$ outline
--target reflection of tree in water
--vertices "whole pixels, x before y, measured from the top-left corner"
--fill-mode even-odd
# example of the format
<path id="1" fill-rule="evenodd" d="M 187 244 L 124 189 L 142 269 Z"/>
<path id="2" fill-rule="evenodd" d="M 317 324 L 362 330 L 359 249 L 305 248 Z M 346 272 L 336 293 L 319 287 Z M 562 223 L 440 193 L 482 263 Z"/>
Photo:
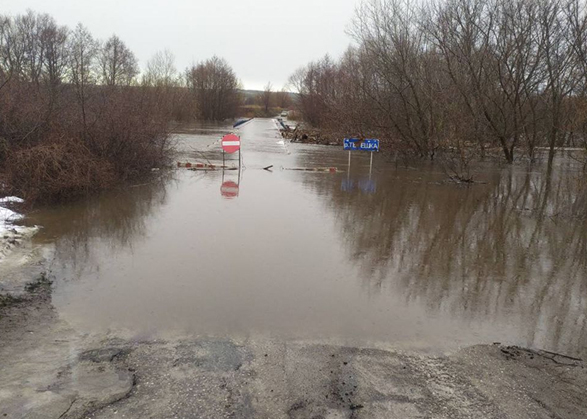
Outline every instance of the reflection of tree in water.
<path id="1" fill-rule="evenodd" d="M 98 261 L 92 261 L 99 258 L 92 253 L 98 248 L 97 243 L 112 249 L 123 248 L 130 248 L 145 236 L 150 217 L 167 201 L 167 189 L 172 179 L 167 175 L 151 183 L 108 192 L 102 195 L 68 205 L 48 209 L 39 213 L 32 221 L 44 226 L 42 233 L 38 239 L 54 243 L 56 251 L 56 261 L 74 277 L 79 277 L 84 269 L 98 269 Z"/>
<path id="2" fill-rule="evenodd" d="M 344 192 L 325 177 L 308 177 L 307 181 L 328 201 L 327 207 L 336 212 L 336 218 L 348 250 L 348 256 L 359 265 L 369 292 L 380 292 L 384 289 L 400 290 L 409 301 L 423 301 L 431 311 L 447 310 L 457 316 L 491 321 L 498 316 L 511 316 L 513 324 L 522 321 L 529 343 L 557 350 L 579 353 L 587 346 L 587 190 L 573 173 L 557 173 L 524 172 L 509 168 L 500 175 L 497 171 L 488 184 L 462 188 L 455 185 L 433 182 L 434 176 L 422 180 L 423 172 L 403 170 L 379 177 L 376 194 L 364 194 L 359 191 Z"/>

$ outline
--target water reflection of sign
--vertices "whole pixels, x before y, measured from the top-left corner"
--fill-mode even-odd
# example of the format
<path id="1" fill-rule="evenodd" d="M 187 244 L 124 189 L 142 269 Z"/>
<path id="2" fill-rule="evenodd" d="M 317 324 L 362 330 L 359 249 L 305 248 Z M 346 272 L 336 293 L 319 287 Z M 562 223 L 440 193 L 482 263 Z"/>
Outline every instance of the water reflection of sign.
<path id="1" fill-rule="evenodd" d="M 345 138 L 343 143 L 344 149 L 350 151 L 354 150 L 371 151 L 379 151 L 379 139 L 367 139 L 363 140 L 351 138 Z"/>
<path id="2" fill-rule="evenodd" d="M 228 199 L 232 199 L 233 198 L 238 197 L 239 191 L 239 185 L 236 183 L 232 181 L 225 181 L 221 186 L 221 195 L 226 198 Z"/>
<path id="3" fill-rule="evenodd" d="M 377 184 L 375 179 L 360 179 L 357 184 L 353 179 L 343 179 L 341 185 L 341 191 L 346 192 L 350 192 L 355 189 L 355 186 L 364 193 L 371 194 L 376 192 L 376 188 Z"/>
<path id="4" fill-rule="evenodd" d="M 369 193 L 369 194 L 377 192 L 376 191 L 376 184 L 375 180 L 369 179 L 364 179 L 359 181 L 359 189 L 365 193 Z"/>
<path id="5" fill-rule="evenodd" d="M 349 192 L 353 190 L 354 186 L 354 180 L 350 179 L 343 179 L 341 185 L 341 190 L 344 192 Z"/>

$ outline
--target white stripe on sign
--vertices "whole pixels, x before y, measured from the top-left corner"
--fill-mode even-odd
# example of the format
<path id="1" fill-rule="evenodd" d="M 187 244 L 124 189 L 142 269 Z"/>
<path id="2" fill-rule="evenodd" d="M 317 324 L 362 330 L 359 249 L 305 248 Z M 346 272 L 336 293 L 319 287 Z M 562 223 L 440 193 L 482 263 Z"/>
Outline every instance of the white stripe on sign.
<path id="1" fill-rule="evenodd" d="M 223 141 L 222 144 L 224 146 L 238 146 L 240 145 L 240 141 Z"/>
<path id="2" fill-rule="evenodd" d="M 223 192 L 230 193 L 235 193 L 239 192 L 239 188 L 237 187 L 233 187 L 223 186 L 222 189 Z"/>

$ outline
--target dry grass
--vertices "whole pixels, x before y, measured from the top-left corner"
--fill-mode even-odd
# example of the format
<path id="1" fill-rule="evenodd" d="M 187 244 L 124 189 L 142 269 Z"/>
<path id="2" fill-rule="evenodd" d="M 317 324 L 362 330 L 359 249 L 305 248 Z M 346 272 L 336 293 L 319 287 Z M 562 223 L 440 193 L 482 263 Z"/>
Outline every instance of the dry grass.
<path id="1" fill-rule="evenodd" d="M 13 153 L 7 163 L 6 170 L 6 178 L 12 192 L 23 197 L 30 202 L 39 201 L 52 201 L 72 198 L 81 194 L 107 188 L 114 184 L 116 177 L 115 170 L 110 162 L 95 157 L 80 141 L 72 140 L 67 140 L 57 144 L 40 145 L 20 150 Z"/>

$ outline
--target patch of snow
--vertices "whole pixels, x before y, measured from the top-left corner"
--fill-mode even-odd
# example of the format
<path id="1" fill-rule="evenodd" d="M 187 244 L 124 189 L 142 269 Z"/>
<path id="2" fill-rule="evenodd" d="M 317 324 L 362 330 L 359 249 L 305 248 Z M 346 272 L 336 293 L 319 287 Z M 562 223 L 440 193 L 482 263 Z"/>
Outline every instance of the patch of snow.
<path id="1" fill-rule="evenodd" d="M 4 206 L 0 206 L 0 263 L 4 260 L 7 255 L 16 247 L 21 245 L 24 241 L 29 239 L 38 231 L 38 227 L 30 227 L 14 225 L 15 221 L 21 220 L 24 216 Z M 6 197 L 0 199 L 0 204 L 17 203 L 25 202 L 20 198 L 16 197 Z"/>
<path id="2" fill-rule="evenodd" d="M 8 197 L 0 198 L 0 204 L 11 203 L 24 203 L 24 200 L 21 198 L 14 196 L 10 196 Z"/>
<path id="3" fill-rule="evenodd" d="M 2 228 L 2 224 L 8 224 L 23 218 L 23 216 L 22 215 L 11 210 L 0 206 L 0 229 Z"/>

